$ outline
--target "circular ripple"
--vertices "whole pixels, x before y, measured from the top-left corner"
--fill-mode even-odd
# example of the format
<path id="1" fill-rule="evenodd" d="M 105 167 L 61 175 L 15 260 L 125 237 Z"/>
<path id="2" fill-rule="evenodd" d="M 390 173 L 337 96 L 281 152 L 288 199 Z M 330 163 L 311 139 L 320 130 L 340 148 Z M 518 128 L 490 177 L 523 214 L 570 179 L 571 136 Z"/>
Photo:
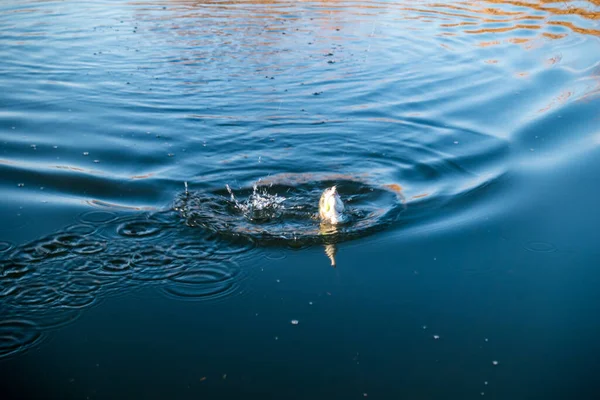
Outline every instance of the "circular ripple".
<path id="1" fill-rule="evenodd" d="M 532 241 L 533 242 L 529 242 L 525 245 L 525 249 L 532 252 L 544 253 L 548 253 L 557 251 L 557 250 L 556 246 L 551 243 L 546 242 L 542 242 Z"/>
<path id="2" fill-rule="evenodd" d="M 202 241 L 195 241 L 191 242 L 178 242 L 172 245 L 169 249 L 170 254 L 178 258 L 184 259 L 188 259 L 192 258 L 196 260 L 207 259 L 213 254 L 215 250 L 213 246 L 209 243 Z"/>
<path id="3" fill-rule="evenodd" d="M 243 238 L 233 238 L 233 240 L 216 240 L 214 244 L 214 249 L 212 252 L 212 256 L 217 258 L 224 259 L 228 259 L 233 257 L 237 259 L 241 258 L 242 255 L 253 250 L 256 246 L 256 241 Z"/>
<path id="4" fill-rule="evenodd" d="M 136 251 L 133 255 L 131 261 L 132 275 L 132 279 L 144 281 L 159 281 L 174 276 L 179 273 L 182 267 L 181 263 L 174 258 L 167 254 L 166 250 L 159 246 L 153 246 L 149 248 Z"/>
<path id="5" fill-rule="evenodd" d="M 33 272 L 33 268 L 27 263 L 21 263 L 10 260 L 0 262 L 0 277 L 7 279 L 19 279 Z"/>
<path id="6" fill-rule="evenodd" d="M 190 300 L 204 300 L 217 298 L 221 298 L 235 291 L 239 279 L 237 279 L 240 271 L 237 265 L 233 262 L 222 262 L 218 263 L 211 263 L 205 264 L 201 263 L 188 268 L 170 279 L 171 284 L 166 285 L 163 289 L 164 293 L 171 297 L 180 298 Z"/>
<path id="7" fill-rule="evenodd" d="M 102 261 L 98 258 L 91 258 L 77 257 L 66 262 L 64 269 L 72 273 L 84 273 L 93 271 L 101 267 Z"/>
<path id="8" fill-rule="evenodd" d="M 117 233 L 123 236 L 130 237 L 143 237 L 152 236 L 160 232 L 160 226 L 151 222 L 133 221 L 135 222 L 128 222 L 121 225 L 117 228 Z"/>
<path id="9" fill-rule="evenodd" d="M 79 218 L 81 222 L 86 223 L 92 224 L 103 223 L 107 223 L 113 221 L 117 219 L 117 214 L 112 212 L 104 211 L 89 211 L 82 214 Z"/>
<path id="10" fill-rule="evenodd" d="M 20 288 L 13 298 L 13 301 L 17 304 L 23 306 L 46 306 L 54 304 L 61 296 L 59 292 L 54 288 L 42 283 L 33 283 L 35 284 L 30 284 L 26 287 Z"/>
<path id="11" fill-rule="evenodd" d="M 158 220 L 151 218 L 139 218 L 138 218 L 121 223 L 116 229 L 116 233 L 122 237 L 138 239 L 144 239 L 161 237 L 161 238 L 170 233 L 170 225 Z"/>
<path id="12" fill-rule="evenodd" d="M 69 248 L 51 239 L 30 244 L 24 247 L 17 248 L 11 255 L 10 258 L 16 262 L 26 263 L 31 262 L 38 262 L 55 258 L 69 257 Z"/>
<path id="13" fill-rule="evenodd" d="M 121 256 L 109 256 L 106 260 L 102 260 L 101 266 L 99 270 L 94 271 L 95 274 L 108 275 L 119 275 L 119 276 L 131 273 L 131 257 Z"/>
<path id="14" fill-rule="evenodd" d="M 75 277 L 67 280 L 65 286 L 62 290 L 64 293 L 77 295 L 82 294 L 90 294 L 95 292 L 99 289 L 101 285 L 100 281 L 91 277 Z"/>
<path id="15" fill-rule="evenodd" d="M 3 253 L 8 251 L 12 249 L 13 247 L 12 243 L 0 241 L 0 253 Z"/>
<path id="16" fill-rule="evenodd" d="M 65 228 L 65 231 L 68 232 L 78 235 L 85 236 L 89 235 L 95 232 L 96 230 L 95 226 L 84 224 L 75 224 Z"/>
<path id="17" fill-rule="evenodd" d="M 90 255 L 99 253 L 105 250 L 107 246 L 107 241 L 101 241 L 87 240 L 78 243 L 77 246 L 72 250 L 76 253 L 80 255 Z"/>
<path id="18" fill-rule="evenodd" d="M 81 309 L 86 308 L 90 306 L 96 302 L 96 297 L 92 295 L 88 294 L 66 294 L 61 298 L 60 302 L 61 306 L 74 309 Z"/>
<path id="19" fill-rule="evenodd" d="M 17 319 L 10 319 L 8 320 L 0 321 L 0 358 L 4 358 L 28 348 L 38 341 L 41 337 L 41 334 L 37 325 L 30 321 Z"/>
<path id="20" fill-rule="evenodd" d="M 73 308 L 64 308 L 60 302 L 58 306 L 40 309 L 30 309 L 24 310 L 24 313 L 36 323 L 40 330 L 45 330 L 61 328 L 74 322 L 81 314 L 81 310 Z"/>
<path id="21" fill-rule="evenodd" d="M 74 232 L 59 234 L 54 237 L 54 242 L 55 242 L 62 246 L 71 248 L 76 247 L 83 239 L 84 241 L 84 236 Z"/>
<path id="22" fill-rule="evenodd" d="M 272 250 L 265 253 L 265 258 L 269 259 L 270 260 L 281 260 L 286 258 L 287 254 L 285 251 L 281 250 Z"/>

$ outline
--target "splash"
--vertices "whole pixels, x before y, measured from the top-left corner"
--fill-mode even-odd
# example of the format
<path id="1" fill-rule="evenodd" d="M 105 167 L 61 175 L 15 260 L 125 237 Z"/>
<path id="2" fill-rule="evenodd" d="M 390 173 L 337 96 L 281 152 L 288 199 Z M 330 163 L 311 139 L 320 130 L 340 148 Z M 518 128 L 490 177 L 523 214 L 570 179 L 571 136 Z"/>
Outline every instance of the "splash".
<path id="1" fill-rule="evenodd" d="M 235 193 L 228 184 L 225 189 L 211 192 L 188 192 L 179 196 L 174 207 L 181 215 L 188 226 L 203 228 L 229 238 L 241 238 L 260 244 L 281 244 L 298 247 L 320 244 L 331 244 L 363 236 L 382 229 L 396 221 L 405 207 L 397 193 L 383 186 L 374 186 L 364 182 L 351 180 L 324 181 L 316 180 L 300 183 L 287 184 L 274 182 L 264 185 L 259 181 L 251 187 L 237 189 Z M 347 209 L 348 223 L 334 231 L 323 229 L 318 216 L 319 199 L 324 189 L 336 185 Z"/>
<path id="2" fill-rule="evenodd" d="M 284 202 L 286 198 L 277 194 L 270 194 L 266 187 L 259 189 L 260 179 L 253 187 L 253 192 L 243 201 L 239 202 L 236 198 L 228 183 L 225 187 L 230 195 L 231 202 L 234 204 L 238 211 L 242 213 L 247 220 L 258 223 L 268 222 L 282 216 L 282 212 L 285 208 Z"/>

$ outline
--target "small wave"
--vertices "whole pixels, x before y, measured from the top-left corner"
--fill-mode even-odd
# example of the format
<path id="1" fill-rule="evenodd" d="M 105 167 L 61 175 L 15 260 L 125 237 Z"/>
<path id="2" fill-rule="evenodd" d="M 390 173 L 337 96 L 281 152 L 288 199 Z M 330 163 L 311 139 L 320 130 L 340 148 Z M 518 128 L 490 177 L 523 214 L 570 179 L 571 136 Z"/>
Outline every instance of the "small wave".
<path id="1" fill-rule="evenodd" d="M 36 324 L 28 320 L 12 319 L 9 319 L 0 321 L 0 359 L 11 355 L 18 352 L 21 352 L 34 344 L 41 338 L 41 334 Z"/>

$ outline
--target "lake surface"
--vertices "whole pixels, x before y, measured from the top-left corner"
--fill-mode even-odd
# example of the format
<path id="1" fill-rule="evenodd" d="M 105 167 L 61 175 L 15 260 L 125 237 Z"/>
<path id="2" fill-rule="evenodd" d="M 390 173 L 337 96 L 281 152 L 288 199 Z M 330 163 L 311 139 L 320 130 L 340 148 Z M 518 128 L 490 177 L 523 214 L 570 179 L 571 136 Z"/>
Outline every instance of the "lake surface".
<path id="1" fill-rule="evenodd" d="M 0 391 L 2 399 L 530 399 L 597 399 L 600 394 L 600 329 L 598 176 L 600 169 L 600 3 L 596 1 L 454 1 L 435 3 L 416 1 L 18 1 L 0 3 Z M 320 193 L 335 184 L 353 217 L 348 224 L 324 230 L 315 216 Z"/>

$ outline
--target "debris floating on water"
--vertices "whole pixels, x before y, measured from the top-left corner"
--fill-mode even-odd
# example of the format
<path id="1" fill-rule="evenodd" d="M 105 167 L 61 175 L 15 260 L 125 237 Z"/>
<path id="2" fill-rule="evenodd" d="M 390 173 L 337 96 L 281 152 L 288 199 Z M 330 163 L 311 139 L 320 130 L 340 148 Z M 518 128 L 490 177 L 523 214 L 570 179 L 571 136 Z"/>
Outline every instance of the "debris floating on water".
<path id="1" fill-rule="evenodd" d="M 298 325 L 299 323 L 299 321 L 294 319 L 295 320 L 291 320 L 291 324 L 294 325 Z"/>

